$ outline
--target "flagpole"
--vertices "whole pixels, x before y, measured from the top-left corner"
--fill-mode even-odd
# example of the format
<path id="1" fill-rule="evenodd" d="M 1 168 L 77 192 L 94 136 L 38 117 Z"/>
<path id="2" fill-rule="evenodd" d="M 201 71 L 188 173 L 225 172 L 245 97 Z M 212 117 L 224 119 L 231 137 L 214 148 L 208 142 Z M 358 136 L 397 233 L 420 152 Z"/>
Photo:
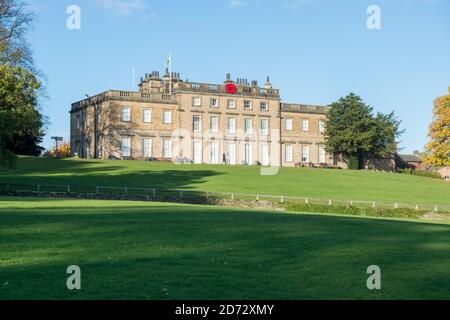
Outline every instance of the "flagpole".
<path id="1" fill-rule="evenodd" d="M 169 53 L 169 93 L 171 96 L 172 92 L 172 62 L 171 53 Z"/>

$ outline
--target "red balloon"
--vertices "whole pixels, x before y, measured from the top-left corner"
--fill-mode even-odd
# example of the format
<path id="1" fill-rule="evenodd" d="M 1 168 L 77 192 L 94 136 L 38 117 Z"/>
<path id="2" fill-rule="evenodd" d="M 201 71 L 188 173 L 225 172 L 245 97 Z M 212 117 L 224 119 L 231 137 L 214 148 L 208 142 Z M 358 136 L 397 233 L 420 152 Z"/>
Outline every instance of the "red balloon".
<path id="1" fill-rule="evenodd" d="M 233 84 L 230 83 L 226 85 L 225 89 L 227 93 L 232 94 L 236 94 L 237 90 L 236 86 Z"/>

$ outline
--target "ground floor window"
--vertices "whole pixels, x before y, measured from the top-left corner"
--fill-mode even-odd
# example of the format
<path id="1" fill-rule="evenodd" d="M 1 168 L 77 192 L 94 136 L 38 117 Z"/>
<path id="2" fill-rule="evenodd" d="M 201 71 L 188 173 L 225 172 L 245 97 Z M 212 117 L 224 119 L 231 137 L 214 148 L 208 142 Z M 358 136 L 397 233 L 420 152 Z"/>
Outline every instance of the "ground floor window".
<path id="1" fill-rule="evenodd" d="M 285 147 L 285 161 L 288 162 L 292 162 L 293 160 L 293 145 L 290 144 L 286 144 Z"/>
<path id="2" fill-rule="evenodd" d="M 144 158 L 148 158 L 152 156 L 152 139 L 146 138 L 144 138 L 143 141 L 142 151 L 142 155 Z"/>
<path id="3" fill-rule="evenodd" d="M 228 164 L 235 165 L 236 163 L 236 145 L 233 143 L 229 143 L 231 144 L 228 144 L 226 156 L 226 163 Z"/>
<path id="4" fill-rule="evenodd" d="M 131 138 L 127 137 L 123 137 L 122 139 L 121 148 L 121 156 L 124 157 L 131 157 Z"/>
<path id="5" fill-rule="evenodd" d="M 325 163 L 326 161 L 326 157 L 325 150 L 324 146 L 320 146 L 318 147 L 319 159 L 319 163 Z"/>
<path id="6" fill-rule="evenodd" d="M 261 158 L 261 165 L 266 166 L 270 165 L 269 164 L 269 145 L 267 144 L 261 144 L 260 148 Z"/>
<path id="7" fill-rule="evenodd" d="M 301 156 L 302 162 L 309 162 L 309 148 L 310 150 L 309 146 L 302 146 L 301 151 Z"/>
<path id="8" fill-rule="evenodd" d="M 245 144 L 245 164 L 247 165 L 251 165 L 253 161 L 252 158 L 252 144 Z"/>
<path id="9" fill-rule="evenodd" d="M 202 141 L 194 141 L 193 144 L 193 153 L 194 159 L 193 159 L 195 164 L 201 164 L 202 162 Z"/>
<path id="10" fill-rule="evenodd" d="M 166 158 L 171 158 L 172 156 L 172 141 L 168 139 L 164 139 L 163 142 L 163 157 Z"/>
<path id="11" fill-rule="evenodd" d="M 218 142 L 212 142 L 211 145 L 211 164 L 219 164 L 219 146 Z"/>

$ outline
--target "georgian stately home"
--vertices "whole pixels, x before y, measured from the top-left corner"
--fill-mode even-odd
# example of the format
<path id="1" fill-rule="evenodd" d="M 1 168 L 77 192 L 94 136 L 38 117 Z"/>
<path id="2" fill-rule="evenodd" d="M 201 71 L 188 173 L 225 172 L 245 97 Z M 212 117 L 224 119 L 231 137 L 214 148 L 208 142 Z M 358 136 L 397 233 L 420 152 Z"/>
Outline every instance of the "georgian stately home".
<path id="1" fill-rule="evenodd" d="M 162 77 L 155 70 L 141 79 L 138 92 L 110 90 L 72 104 L 71 112 L 71 149 L 73 154 L 83 158 L 97 158 L 178 160 L 183 159 L 188 162 L 213 164 L 252 165 L 293 166 L 300 163 L 333 164 L 335 159 L 326 153 L 324 146 L 324 120 L 329 107 L 323 106 L 281 103 L 279 89 L 274 89 L 268 77 L 263 87 L 259 86 L 256 80 L 249 83 L 246 79 L 232 80 L 229 73 L 223 84 L 198 83 L 181 80 L 179 73 L 167 73 Z"/>

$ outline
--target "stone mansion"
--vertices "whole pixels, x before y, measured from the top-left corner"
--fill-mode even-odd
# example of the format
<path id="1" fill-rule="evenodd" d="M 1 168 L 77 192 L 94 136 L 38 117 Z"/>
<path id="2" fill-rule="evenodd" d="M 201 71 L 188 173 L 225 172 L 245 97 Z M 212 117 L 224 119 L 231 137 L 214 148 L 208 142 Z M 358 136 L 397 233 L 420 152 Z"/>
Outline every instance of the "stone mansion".
<path id="1" fill-rule="evenodd" d="M 104 92 L 72 104 L 71 109 L 71 153 L 82 158 L 96 159 L 177 160 L 183 159 L 188 162 L 212 164 L 292 166 L 299 163 L 334 164 L 334 158 L 325 152 L 323 135 L 328 107 L 324 106 L 282 103 L 278 89 L 273 88 L 269 78 L 261 88 L 256 80 L 249 83 L 246 79 L 232 80 L 229 73 L 223 84 L 196 83 L 182 80 L 178 73 L 169 73 L 167 69 L 165 74 L 162 78 L 156 70 L 141 79 L 138 92 L 113 90 Z"/>

